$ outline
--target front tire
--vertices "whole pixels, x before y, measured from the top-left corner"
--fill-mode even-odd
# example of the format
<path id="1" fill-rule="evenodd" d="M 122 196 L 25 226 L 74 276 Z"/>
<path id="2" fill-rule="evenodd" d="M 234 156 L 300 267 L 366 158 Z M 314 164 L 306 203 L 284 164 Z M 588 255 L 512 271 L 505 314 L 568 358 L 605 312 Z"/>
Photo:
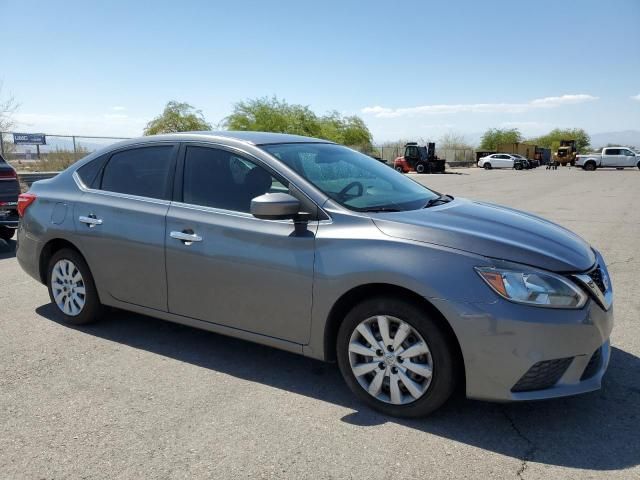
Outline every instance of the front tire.
<path id="1" fill-rule="evenodd" d="M 416 166 L 416 172 L 420 174 L 426 173 L 425 172 L 426 168 L 424 163 L 418 163 Z"/>
<path id="2" fill-rule="evenodd" d="M 524 167 L 520 164 L 517 164 L 514 166 L 515 170 L 522 170 L 523 168 Z"/>
<path id="3" fill-rule="evenodd" d="M 448 336 L 430 315 L 414 303 L 390 297 L 382 297 L 367 300 L 357 305 L 348 313 L 340 327 L 337 340 L 337 354 L 338 364 L 343 377 L 354 394 L 370 407 L 385 414 L 400 417 L 418 417 L 425 416 L 437 409 L 450 397 L 456 386 L 457 376 L 456 360 Z"/>
<path id="4" fill-rule="evenodd" d="M 55 253 L 49 261 L 47 277 L 47 285 L 51 301 L 63 317 L 65 322 L 74 325 L 81 325 L 91 323 L 98 320 L 102 315 L 104 308 L 100 302 L 92 275 L 84 259 L 77 251 L 70 249 L 61 249 Z"/>

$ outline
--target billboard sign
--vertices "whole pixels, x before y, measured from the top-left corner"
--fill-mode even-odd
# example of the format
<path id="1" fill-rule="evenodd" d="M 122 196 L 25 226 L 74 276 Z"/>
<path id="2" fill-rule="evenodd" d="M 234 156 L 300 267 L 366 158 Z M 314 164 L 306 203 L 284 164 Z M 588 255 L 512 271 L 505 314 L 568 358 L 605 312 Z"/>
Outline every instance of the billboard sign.
<path id="1" fill-rule="evenodd" d="M 13 136 L 14 144 L 19 145 L 46 145 L 46 134 L 14 133 Z"/>

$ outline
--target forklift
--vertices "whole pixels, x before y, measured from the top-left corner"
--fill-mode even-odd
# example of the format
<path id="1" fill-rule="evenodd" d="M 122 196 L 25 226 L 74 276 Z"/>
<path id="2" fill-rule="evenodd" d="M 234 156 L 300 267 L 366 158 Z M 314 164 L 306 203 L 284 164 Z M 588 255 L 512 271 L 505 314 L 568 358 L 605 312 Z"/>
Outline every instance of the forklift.
<path id="1" fill-rule="evenodd" d="M 394 161 L 394 167 L 398 172 L 407 173 L 413 171 L 417 173 L 444 173 L 446 160 L 438 158 L 435 154 L 435 143 L 431 142 L 424 146 L 418 146 L 418 142 L 410 142 L 405 145 L 405 151 L 404 156 L 397 157 Z"/>

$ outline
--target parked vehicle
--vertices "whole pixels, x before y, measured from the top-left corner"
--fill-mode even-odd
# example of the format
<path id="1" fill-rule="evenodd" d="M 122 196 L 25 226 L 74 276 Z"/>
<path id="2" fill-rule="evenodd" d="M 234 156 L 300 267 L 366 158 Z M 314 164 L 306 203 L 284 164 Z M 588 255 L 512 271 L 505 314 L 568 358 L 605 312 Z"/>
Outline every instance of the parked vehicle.
<path id="1" fill-rule="evenodd" d="M 517 143 L 507 143 L 498 145 L 498 153 L 505 153 L 513 155 L 518 158 L 523 158 L 527 160 L 528 168 L 534 168 L 538 166 L 541 158 L 542 158 L 542 152 L 540 148 L 533 144 L 527 143 Z"/>
<path id="2" fill-rule="evenodd" d="M 498 169 L 503 168 L 507 168 L 521 170 L 527 167 L 526 159 L 524 159 L 517 157 L 513 154 L 499 153 L 481 157 L 478 163 L 478 167 L 488 170 L 496 168 Z"/>
<path id="3" fill-rule="evenodd" d="M 640 154 L 635 153 L 630 149 L 626 147 L 607 147 L 602 149 L 602 153 L 595 153 L 584 155 L 578 155 L 576 158 L 576 165 L 581 167 L 586 170 L 593 171 L 597 168 L 620 168 L 636 167 L 640 170 Z"/>
<path id="4" fill-rule="evenodd" d="M 553 158 L 557 165 L 565 166 L 569 164 L 574 167 L 576 160 L 577 153 L 576 140 L 561 140 L 560 145 L 555 154 Z"/>
<path id="5" fill-rule="evenodd" d="M 428 143 L 427 146 L 419 146 L 414 142 L 410 142 L 405 145 L 405 152 L 403 156 L 397 157 L 394 161 L 394 167 L 398 172 L 407 173 L 415 171 L 417 173 L 444 173 L 446 160 L 438 158 L 435 154 L 435 142 Z"/>
<path id="6" fill-rule="evenodd" d="M 529 169 L 534 168 L 533 163 L 531 160 L 518 154 L 513 154 L 511 155 L 516 158 L 514 158 L 514 168 L 519 170 L 522 169 Z"/>
<path id="7" fill-rule="evenodd" d="M 0 154 L 0 239 L 7 240 L 12 238 L 18 225 L 18 215 L 17 211 L 18 205 L 18 196 L 20 193 L 20 187 L 18 177 L 14 168 L 6 162 Z"/>
<path id="8" fill-rule="evenodd" d="M 91 322 L 108 313 L 107 305 L 276 347 L 326 361 L 336 360 L 347 385 L 368 405 L 387 414 L 410 417 L 425 415 L 443 404 L 459 384 L 470 398 L 500 401 L 534 400 L 577 394 L 598 389 L 608 364 L 613 321 L 611 284 L 603 257 L 580 237 L 551 222 L 508 208 L 457 198 L 432 191 L 363 154 L 329 142 L 300 136 L 254 132 L 204 132 L 156 136 L 125 141 L 89 155 L 52 179 L 35 182 L 29 192 L 21 195 L 17 258 L 24 271 L 48 287 L 50 299 L 63 320 L 73 325 Z M 244 361 L 240 351 L 233 362 Z"/>

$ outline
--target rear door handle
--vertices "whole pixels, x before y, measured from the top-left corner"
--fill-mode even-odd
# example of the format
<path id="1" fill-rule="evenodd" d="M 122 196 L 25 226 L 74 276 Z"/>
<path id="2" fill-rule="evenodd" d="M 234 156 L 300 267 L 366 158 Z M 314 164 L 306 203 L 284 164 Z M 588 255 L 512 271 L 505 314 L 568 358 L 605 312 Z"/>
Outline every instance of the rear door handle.
<path id="1" fill-rule="evenodd" d="M 88 216 L 81 216 L 79 217 L 79 221 L 86 224 L 90 227 L 94 227 L 97 225 L 102 225 L 103 221 L 104 220 L 95 217 L 95 215 L 90 215 Z"/>
<path id="2" fill-rule="evenodd" d="M 193 242 L 198 242 L 202 241 L 202 237 L 194 233 L 190 230 L 183 231 L 170 231 L 170 237 L 181 241 L 185 243 L 185 245 L 189 245 Z"/>

